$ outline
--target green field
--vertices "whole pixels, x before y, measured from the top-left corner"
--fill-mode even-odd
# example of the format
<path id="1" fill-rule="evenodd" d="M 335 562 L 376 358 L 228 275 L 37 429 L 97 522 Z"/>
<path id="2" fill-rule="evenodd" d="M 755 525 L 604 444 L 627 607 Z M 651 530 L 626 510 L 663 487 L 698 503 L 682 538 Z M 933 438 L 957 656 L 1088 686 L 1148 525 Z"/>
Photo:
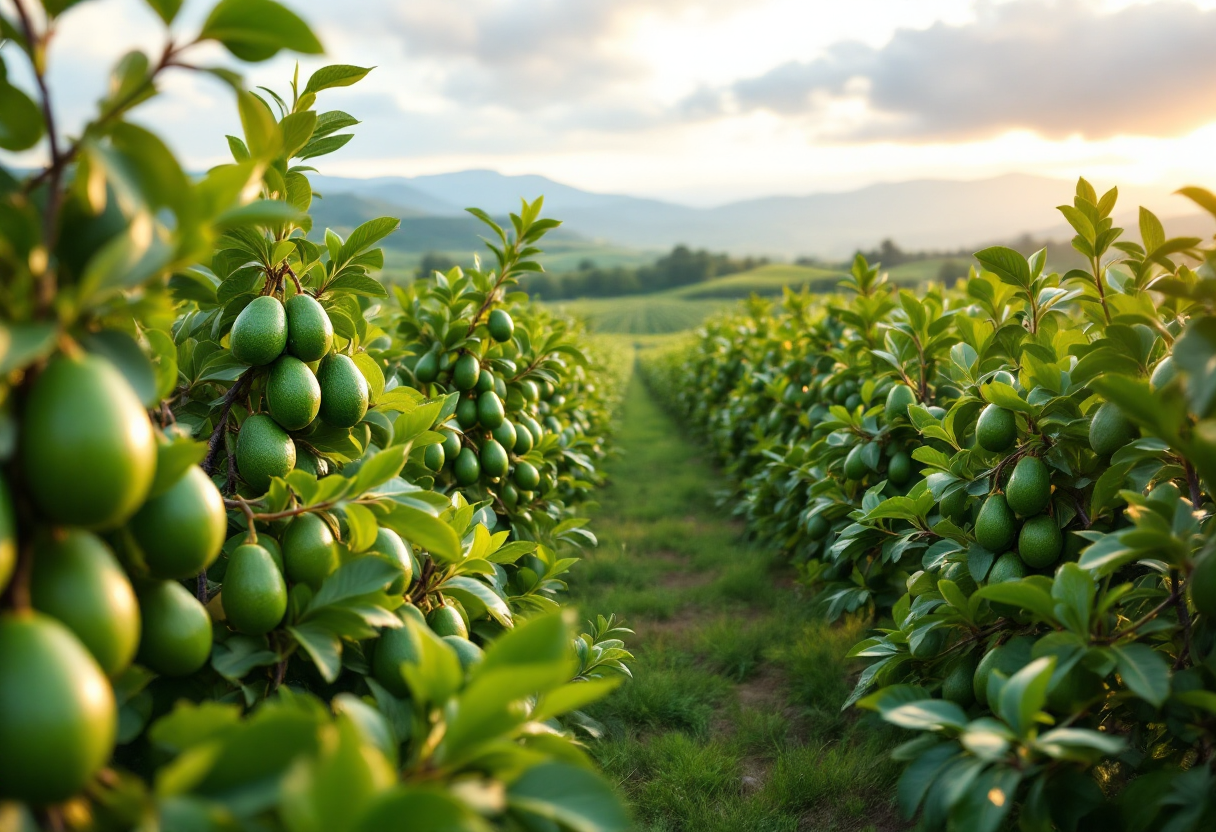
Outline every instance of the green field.
<path id="1" fill-rule="evenodd" d="M 833 289 L 837 281 L 844 277 L 843 273 L 814 267 L 776 263 L 765 265 L 748 271 L 717 278 L 666 292 L 665 296 L 692 299 L 743 299 L 753 294 L 766 295 L 779 295 L 785 286 L 797 290 L 809 286 L 815 291 L 829 291 Z"/>
<path id="2" fill-rule="evenodd" d="M 662 293 L 611 298 L 556 302 L 554 306 L 586 321 L 589 328 L 594 332 L 645 335 L 671 333 L 694 328 L 710 315 L 723 309 L 727 303 L 715 300 L 688 300 Z"/>

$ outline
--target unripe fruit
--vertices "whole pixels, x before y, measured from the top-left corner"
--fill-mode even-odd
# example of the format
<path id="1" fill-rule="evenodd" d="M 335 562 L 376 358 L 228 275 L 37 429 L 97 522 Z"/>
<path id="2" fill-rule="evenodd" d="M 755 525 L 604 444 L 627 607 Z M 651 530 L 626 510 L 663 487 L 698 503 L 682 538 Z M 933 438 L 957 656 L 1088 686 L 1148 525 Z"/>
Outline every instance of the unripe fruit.
<path id="1" fill-rule="evenodd" d="M 830 529 L 830 524 L 821 514 L 812 516 L 807 523 L 807 531 L 808 537 L 812 540 L 820 540 L 827 534 Z"/>
<path id="2" fill-rule="evenodd" d="M 500 490 L 500 497 L 504 505 L 509 509 L 513 509 L 518 505 L 519 497 L 519 490 L 509 481 L 503 484 Z"/>
<path id="3" fill-rule="evenodd" d="M 420 382 L 425 383 L 431 383 L 438 377 L 439 369 L 439 359 L 436 352 L 432 350 L 421 356 L 415 366 L 414 371 L 415 378 Z"/>
<path id="4" fill-rule="evenodd" d="M 520 389 L 526 401 L 533 402 L 539 401 L 540 396 L 540 392 L 536 382 L 530 379 L 525 379 L 520 384 Z"/>
<path id="5" fill-rule="evenodd" d="M 331 320 L 322 305 L 309 295 L 301 293 L 293 296 L 284 303 L 288 330 L 287 349 L 292 355 L 304 362 L 313 362 L 321 359 L 332 349 L 334 332 Z"/>
<path id="6" fill-rule="evenodd" d="M 455 635 L 467 639 L 468 635 L 467 626 L 459 611 L 452 606 L 444 605 L 434 609 L 427 615 L 427 622 L 431 629 L 439 636 Z"/>
<path id="7" fill-rule="evenodd" d="M 454 471 L 457 483 L 463 486 L 471 486 L 479 480 L 481 473 L 481 465 L 477 455 L 471 448 L 463 447 L 456 458 L 454 465 Z"/>
<path id="8" fill-rule="evenodd" d="M 910 478 L 912 474 L 912 458 L 904 451 L 899 451 L 892 455 L 888 463 L 888 470 L 887 474 L 890 481 L 898 485 L 906 483 Z"/>
<path id="9" fill-rule="evenodd" d="M 241 311 L 235 320 L 230 335 L 231 352 L 237 360 L 255 366 L 263 366 L 272 362 L 285 350 L 288 338 L 287 315 L 282 303 L 274 296 L 264 295 L 254 299 Z"/>
<path id="10" fill-rule="evenodd" d="M 456 389 L 462 391 L 472 390 L 477 384 L 480 376 L 481 370 L 477 357 L 470 353 L 464 353 L 457 360 L 453 370 L 452 382 Z"/>
<path id="11" fill-rule="evenodd" d="M 505 412 L 501 400 L 495 392 L 487 391 L 480 394 L 477 400 L 477 411 L 478 421 L 486 428 L 492 431 L 502 425 L 505 418 Z"/>
<path id="12" fill-rule="evenodd" d="M 480 394 L 489 391 L 495 390 L 495 375 L 488 369 L 483 368 L 480 372 L 478 380 L 475 386 L 474 391 Z"/>
<path id="13" fill-rule="evenodd" d="M 91 355 L 72 357 L 60 355 L 52 359 L 35 381 L 26 404 L 20 439 L 24 474 L 29 495 L 39 510 L 56 523 L 95 529 L 111 529 L 125 522 L 145 500 L 155 475 L 157 448 L 152 426 L 143 407 L 123 375 L 107 360 Z"/>
<path id="14" fill-rule="evenodd" d="M 1026 565 L 1020 557 L 1014 552 L 1006 552 L 995 561 L 987 578 L 987 583 L 994 584 L 1021 579 L 1025 577 L 1027 573 Z"/>
<path id="15" fill-rule="evenodd" d="M 469 430 L 477 424 L 478 416 L 477 400 L 471 397 L 466 396 L 461 398 L 458 402 L 456 410 L 457 421 L 461 428 L 465 430 Z"/>
<path id="16" fill-rule="evenodd" d="M 0 616 L 0 750 L 0 798 L 41 805 L 63 801 L 82 790 L 111 756 L 117 729 L 117 709 L 112 688 L 94 659 L 65 626 L 42 614 L 6 612 Z"/>
<path id="17" fill-rule="evenodd" d="M 139 663 L 162 675 L 175 677 L 189 675 L 200 669 L 206 662 L 211 652 L 212 632 L 210 617 L 203 605 L 180 584 L 174 581 L 159 581 L 144 588 L 138 595 L 142 619 L 140 643 L 137 658 Z"/>
<path id="18" fill-rule="evenodd" d="M 966 519 L 967 512 L 968 494 L 965 488 L 957 488 L 944 494 L 939 505 L 939 510 L 942 516 L 949 519 L 957 525 L 961 525 Z"/>
<path id="19" fill-rule="evenodd" d="M 226 619 L 231 626 L 245 635 L 258 636 L 273 630 L 283 619 L 287 606 L 287 588 L 282 576 L 271 555 L 265 548 L 256 544 L 245 544 L 238 547 L 230 557 L 220 597 Z"/>
<path id="20" fill-rule="evenodd" d="M 452 431 L 444 431 L 445 437 L 442 444 L 445 462 L 454 462 L 461 449 L 460 435 Z"/>
<path id="21" fill-rule="evenodd" d="M 479 456 L 482 472 L 491 479 L 499 479 L 507 474 L 509 466 L 509 459 L 506 451 L 496 440 L 490 439 L 483 443 Z"/>
<path id="22" fill-rule="evenodd" d="M 1022 560 L 1032 568 L 1044 568 L 1056 562 L 1063 549 L 1063 537 L 1056 520 L 1052 517 L 1044 514 L 1033 517 L 1025 521 L 1019 534 L 1018 545 L 1018 552 Z"/>
<path id="23" fill-rule="evenodd" d="M 516 443 L 516 430 L 513 424 L 509 420 L 505 420 L 496 428 L 492 432 L 494 439 L 502 445 L 506 449 L 513 449 Z"/>
<path id="24" fill-rule="evenodd" d="M 975 653 L 969 653 L 961 658 L 948 675 L 943 680 L 941 692 L 942 698 L 956 703 L 965 708 L 970 706 L 974 701 L 973 680 L 978 662 Z"/>
<path id="25" fill-rule="evenodd" d="M 897 384 L 889 391 L 885 405 L 885 415 L 888 422 L 894 421 L 898 417 L 908 418 L 908 406 L 916 403 L 916 397 L 912 388 L 905 384 Z"/>
<path id="26" fill-rule="evenodd" d="M 513 450 L 516 455 L 523 455 L 528 453 L 532 448 L 534 444 L 534 437 L 527 425 L 521 422 L 516 427 L 516 437 Z"/>
<path id="27" fill-rule="evenodd" d="M 456 635 L 449 635 L 442 638 L 455 652 L 463 670 L 467 671 L 484 659 L 484 654 L 480 647 L 463 637 Z"/>
<path id="28" fill-rule="evenodd" d="M 296 447 L 290 436 L 267 414 L 255 414 L 248 417 L 241 426 L 236 443 L 236 460 L 239 473 L 252 490 L 259 494 L 266 493 L 272 477 L 285 477 L 296 465 Z"/>
<path id="29" fill-rule="evenodd" d="M 1008 506 L 1021 516 L 1029 516 L 1041 513 L 1051 501 L 1051 487 L 1050 474 L 1045 464 L 1037 457 L 1027 457 L 1020 459 L 1016 465 L 1005 490 Z"/>
<path id="30" fill-rule="evenodd" d="M 844 472 L 845 476 L 848 480 L 857 481 L 863 479 L 868 471 L 868 467 L 865 462 L 862 456 L 863 445 L 858 444 L 851 449 L 846 457 L 844 464 Z"/>
<path id="31" fill-rule="evenodd" d="M 323 358 L 317 374 L 321 395 L 319 415 L 329 425 L 340 428 L 349 428 L 359 423 L 366 414 L 369 402 L 369 389 L 365 378 L 351 358 L 341 354 L 333 353 Z"/>
<path id="32" fill-rule="evenodd" d="M 373 649 L 372 666 L 373 678 L 396 697 L 405 697 L 410 693 L 401 670 L 403 664 L 418 664 L 421 659 L 421 647 L 418 634 L 408 625 L 402 627 L 384 630 L 376 641 Z"/>
<path id="33" fill-rule="evenodd" d="M 1002 452 L 1009 449 L 1014 443 L 1017 437 L 1016 420 L 1012 412 L 993 404 L 989 404 L 982 411 L 976 426 L 976 440 L 984 448 L 993 452 Z"/>
<path id="34" fill-rule="evenodd" d="M 514 323 L 512 318 L 509 313 L 502 309 L 495 309 L 491 311 L 489 318 L 489 330 L 493 339 L 498 342 L 502 343 L 508 341 L 512 338 L 514 329 Z"/>
<path id="35" fill-rule="evenodd" d="M 286 430 L 300 430 L 308 426 L 317 416 L 321 405 L 321 389 L 317 378 L 304 362 L 290 355 L 282 355 L 271 365 L 266 384 L 266 396 L 269 412 L 276 422 Z"/>
<path id="36" fill-rule="evenodd" d="M 156 578 L 181 579 L 196 575 L 212 564 L 223 547 L 227 528 L 227 517 L 222 495 L 201 467 L 192 466 L 169 490 L 149 500 L 131 520 L 128 526 L 143 552 L 145 561 L 151 572 Z"/>
<path id="37" fill-rule="evenodd" d="M 1090 425 L 1089 438 L 1091 448 L 1100 456 L 1106 456 L 1115 452 L 1135 439 L 1139 431 L 1123 414 L 1115 404 L 1108 402 L 1101 405 L 1094 414 Z"/>
<path id="38" fill-rule="evenodd" d="M 66 625 L 89 651 L 106 674 L 113 677 L 128 667 L 136 654 L 140 635 L 140 612 L 134 591 L 124 571 L 106 544 L 94 534 L 81 530 L 72 530 L 38 540 L 32 560 L 30 591 L 32 607 Z"/>
<path id="39" fill-rule="evenodd" d="M 424 464 L 430 471 L 437 472 L 441 470 L 445 461 L 445 452 L 443 443 L 436 443 L 426 447 L 424 451 Z"/>
<path id="40" fill-rule="evenodd" d="M 393 530 L 381 527 L 377 531 L 376 539 L 372 546 L 367 550 L 367 554 L 373 554 L 380 557 L 399 569 L 402 574 L 392 582 L 386 591 L 391 595 L 401 595 L 412 582 L 414 575 L 414 557 L 410 546 Z"/>
<path id="41" fill-rule="evenodd" d="M 940 654 L 945 642 L 945 632 L 939 628 L 929 631 L 919 638 L 913 647 L 910 643 L 910 652 L 913 658 L 921 660 L 927 660 L 935 657 Z"/>
<path id="42" fill-rule="evenodd" d="M 327 577 L 337 569 L 338 561 L 336 543 L 329 525 L 316 513 L 306 513 L 297 516 L 289 522 L 282 535 L 281 539 L 286 575 L 292 582 L 309 584 L 315 588 Z"/>
<path id="43" fill-rule="evenodd" d="M 517 463 L 514 472 L 513 479 L 518 488 L 525 491 L 530 491 L 538 488 L 540 483 L 540 474 L 536 467 L 530 463 L 523 461 Z"/>
<path id="44" fill-rule="evenodd" d="M 975 524 L 975 534 L 978 544 L 994 553 L 1002 552 L 1013 545 L 1017 529 L 1016 519 L 1009 507 L 1004 495 L 994 493 L 985 500 Z"/>
<path id="45" fill-rule="evenodd" d="M 15 567 L 17 556 L 17 527 L 8 487 L 4 479 L 0 476 L 0 594 L 4 591 L 7 586 Z"/>

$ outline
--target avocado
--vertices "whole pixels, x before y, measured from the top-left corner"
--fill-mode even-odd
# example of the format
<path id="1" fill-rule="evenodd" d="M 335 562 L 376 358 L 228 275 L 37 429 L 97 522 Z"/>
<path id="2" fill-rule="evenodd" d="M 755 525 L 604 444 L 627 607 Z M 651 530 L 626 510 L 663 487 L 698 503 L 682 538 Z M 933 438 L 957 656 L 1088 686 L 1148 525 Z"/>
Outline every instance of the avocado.
<path id="1" fill-rule="evenodd" d="M 508 510 L 512 510 L 518 505 L 519 497 L 519 491 L 512 482 L 508 481 L 502 484 L 499 491 L 500 498 Z"/>
<path id="2" fill-rule="evenodd" d="M 317 417 L 321 404 L 321 389 L 317 378 L 303 361 L 290 355 L 282 355 L 271 365 L 266 384 L 266 397 L 270 415 L 287 431 L 300 430 L 308 426 Z"/>
<path id="3" fill-rule="evenodd" d="M 941 690 L 942 698 L 956 703 L 965 708 L 969 707 L 974 702 L 975 698 L 973 687 L 973 680 L 978 662 L 977 655 L 973 652 L 965 655 L 960 658 L 943 680 Z"/>
<path id="4" fill-rule="evenodd" d="M 940 654 L 945 642 L 945 632 L 939 628 L 924 633 L 917 641 L 915 645 L 910 644 L 910 652 L 912 657 L 922 661 L 931 659 Z"/>
<path id="5" fill-rule="evenodd" d="M 137 662 L 162 675 L 176 677 L 189 675 L 197 671 L 207 662 L 212 646 L 212 629 L 210 617 L 201 603 L 179 583 L 172 581 L 158 581 L 142 588 L 138 595 L 142 620 L 140 643 L 137 655 Z"/>
<path id="6" fill-rule="evenodd" d="M 993 670 L 997 670 L 1007 677 L 1013 675 L 1031 661 L 1034 639 L 1027 636 L 1019 636 L 985 654 L 978 663 L 973 680 L 973 692 L 977 703 L 984 707 L 988 705 L 989 678 Z"/>
<path id="7" fill-rule="evenodd" d="M 809 519 L 806 526 L 808 537 L 812 540 L 819 540 L 826 536 L 830 528 L 829 522 L 824 518 L 822 514 L 816 514 Z"/>
<path id="8" fill-rule="evenodd" d="M 939 510 L 941 515 L 957 525 L 960 525 L 966 521 L 969 496 L 965 487 L 958 487 L 944 494 L 939 504 Z"/>
<path id="9" fill-rule="evenodd" d="M 458 635 L 449 635 L 442 638 L 455 652 L 463 670 L 467 671 L 484 659 L 484 654 L 480 647 L 465 638 Z"/>
<path id="10" fill-rule="evenodd" d="M 359 423 L 366 414 L 369 402 L 369 391 L 366 379 L 350 357 L 335 352 L 322 359 L 317 375 L 321 393 L 319 413 L 321 419 L 331 426 L 339 428 L 349 428 Z"/>
<path id="11" fill-rule="evenodd" d="M 514 322 L 510 314 L 502 308 L 491 310 L 488 326 L 491 336 L 496 342 L 503 343 L 511 340 L 514 330 Z"/>
<path id="12" fill-rule="evenodd" d="M 328 315 L 319 302 L 310 295 L 299 293 L 287 300 L 285 307 L 288 332 L 287 352 L 304 362 L 313 362 L 321 359 L 332 349 L 334 332 L 332 323 Z"/>
<path id="13" fill-rule="evenodd" d="M 994 452 L 1002 452 L 1008 450 L 1014 443 L 1017 437 L 1016 419 L 1012 412 L 993 404 L 989 404 L 982 411 L 976 425 L 975 433 L 977 442 L 985 449 Z"/>
<path id="14" fill-rule="evenodd" d="M 254 298 L 239 314 L 233 324 L 230 336 L 230 346 L 232 354 L 237 360 L 253 366 L 263 366 L 269 364 L 282 354 L 287 345 L 288 335 L 287 315 L 282 303 L 274 296 L 265 295 Z"/>
<path id="15" fill-rule="evenodd" d="M 295 583 L 306 583 L 315 588 L 338 567 L 338 557 L 336 543 L 329 525 L 317 513 L 303 513 L 290 520 L 283 533 L 281 539 L 286 576 Z"/>
<path id="16" fill-rule="evenodd" d="M 266 493 L 272 477 L 285 477 L 296 465 L 296 450 L 294 442 L 270 416 L 265 414 L 256 414 L 248 417 L 241 426 L 236 443 L 236 460 L 239 473 L 252 490 L 259 494 Z"/>
<path id="17" fill-rule="evenodd" d="M 85 530 L 58 530 L 40 537 L 36 544 L 31 569 L 30 595 L 33 608 L 65 624 L 90 652 L 107 675 L 114 676 L 126 669 L 134 658 L 138 646 L 140 630 L 140 615 L 135 593 L 123 569 L 107 545 L 95 535 Z"/>
<path id="18" fill-rule="evenodd" d="M 531 431 L 526 424 L 521 422 L 516 424 L 516 440 L 514 444 L 513 450 L 516 455 L 525 455 L 533 448 L 534 442 L 534 437 Z"/>
<path id="19" fill-rule="evenodd" d="M 538 402 L 540 398 L 540 392 L 536 382 L 530 379 L 524 379 L 520 384 L 520 390 L 527 402 Z"/>
<path id="20" fill-rule="evenodd" d="M 1090 446 L 1097 455 L 1106 456 L 1115 452 L 1137 438 L 1138 430 L 1123 414 L 1115 404 L 1107 402 L 1100 406 L 1094 414 L 1090 426 L 1089 436 Z"/>
<path id="21" fill-rule="evenodd" d="M 1019 515 L 1024 516 L 1036 515 L 1045 510 L 1051 499 L 1051 477 L 1046 465 L 1038 457 L 1026 456 L 1018 461 L 1005 489 L 1005 494 L 1010 508 Z"/>
<path id="22" fill-rule="evenodd" d="M 1021 579 L 1025 577 L 1027 573 L 1026 565 L 1020 557 L 1014 552 L 1006 552 L 998 558 L 992 566 L 987 578 L 987 584 L 994 584 Z"/>
<path id="23" fill-rule="evenodd" d="M 155 475 L 157 448 L 153 429 L 142 404 L 122 374 L 108 360 L 91 354 L 74 357 L 57 355 L 35 379 L 27 400 L 19 438 L 23 472 L 29 497 L 45 516 L 55 523 L 99 530 L 111 530 L 126 521 L 144 503 Z"/>
<path id="24" fill-rule="evenodd" d="M 165 492 L 147 501 L 127 525 L 142 550 L 145 562 L 154 577 L 180 579 L 192 577 L 205 570 L 218 556 L 226 537 L 227 517 L 222 495 L 209 476 L 199 466 L 191 466 L 179 480 Z"/>
<path id="25" fill-rule="evenodd" d="M 477 412 L 478 422 L 486 428 L 492 431 L 502 425 L 505 417 L 505 412 L 501 400 L 494 391 L 485 391 L 480 394 L 477 400 Z"/>
<path id="26" fill-rule="evenodd" d="M 410 694 L 400 667 L 405 663 L 416 664 L 421 661 L 422 649 L 418 633 L 408 624 L 401 627 L 385 629 L 374 643 L 372 662 L 372 673 L 375 680 L 396 697 L 403 698 Z"/>
<path id="27" fill-rule="evenodd" d="M 916 395 L 910 386 L 901 383 L 892 387 L 888 394 L 885 405 L 885 415 L 888 422 L 892 422 L 897 418 L 908 418 L 908 406 L 916 403 Z"/>
<path id="28" fill-rule="evenodd" d="M 506 451 L 500 443 L 493 439 L 489 439 L 482 444 L 479 456 L 481 471 L 488 477 L 492 479 L 498 479 L 508 474 L 509 460 Z"/>
<path id="29" fill-rule="evenodd" d="M 424 465 L 433 472 L 439 472 L 443 467 L 445 460 L 445 452 L 443 443 L 436 443 L 426 447 L 424 451 Z"/>
<path id="30" fill-rule="evenodd" d="M 844 474 L 847 480 L 858 481 L 864 478 L 869 469 L 862 456 L 863 444 L 860 444 L 853 447 L 847 454 L 844 464 Z"/>
<path id="31" fill-rule="evenodd" d="M 989 496 L 984 502 L 976 521 L 974 533 L 978 543 L 990 552 L 999 553 L 1011 547 L 1015 540 L 1017 529 L 1016 519 L 1003 494 L 995 494 Z"/>
<path id="32" fill-rule="evenodd" d="M 441 636 L 455 635 L 464 638 L 468 638 L 468 630 L 464 618 L 454 606 L 445 605 L 434 608 L 427 616 L 427 622 L 432 631 Z"/>
<path id="33" fill-rule="evenodd" d="M 0 614 L 0 749 L 0 798 L 39 806 L 64 801 L 82 790 L 110 758 L 117 731 L 117 709 L 112 687 L 95 660 L 66 626 L 40 613 L 6 611 Z"/>
<path id="34" fill-rule="evenodd" d="M 474 388 L 475 393 L 482 393 L 495 390 L 495 375 L 487 368 L 483 368 L 480 372 L 477 383 Z"/>
<path id="35" fill-rule="evenodd" d="M 379 527 L 374 543 L 366 552 L 380 557 L 400 570 L 402 574 L 392 582 L 386 591 L 392 595 L 401 595 L 412 582 L 414 577 L 414 557 L 411 547 L 402 539 L 398 533 L 388 528 Z"/>
<path id="36" fill-rule="evenodd" d="M 889 480 L 894 483 L 900 485 L 905 483 L 910 479 L 912 472 L 912 459 L 906 452 L 901 450 L 894 453 L 889 459 L 887 475 Z"/>
<path id="37" fill-rule="evenodd" d="M 477 385 L 481 371 L 480 365 L 476 356 L 470 353 L 463 353 L 457 360 L 453 370 L 452 382 L 456 389 L 462 391 L 470 391 Z"/>
<path id="38" fill-rule="evenodd" d="M 262 635 L 276 628 L 283 619 L 287 606 L 287 590 L 285 582 L 270 553 L 260 545 L 247 543 L 238 547 L 230 557 L 220 597 L 225 616 L 229 624 L 239 632 L 251 636 Z"/>
<path id="39" fill-rule="evenodd" d="M 505 449 L 514 449 L 517 437 L 515 428 L 511 421 L 504 418 L 503 422 L 496 428 L 492 429 L 492 434 L 495 440 L 499 442 Z"/>
<path id="40" fill-rule="evenodd" d="M 437 353 L 432 349 L 419 358 L 414 368 L 415 379 L 424 384 L 433 382 L 438 377 L 439 369 L 439 361 Z"/>
<path id="41" fill-rule="evenodd" d="M 540 474 L 536 467 L 530 463 L 525 461 L 521 461 L 516 464 L 513 476 L 514 483 L 522 490 L 529 491 L 537 489 L 540 483 Z"/>
<path id="42" fill-rule="evenodd" d="M 862 399 L 859 393 L 851 393 L 845 400 L 844 407 L 851 412 L 855 411 L 862 403 Z"/>
<path id="43" fill-rule="evenodd" d="M 444 452 L 445 463 L 454 462 L 462 446 L 460 435 L 452 431 L 441 431 L 445 436 L 442 445 Z"/>
<path id="44" fill-rule="evenodd" d="M 479 480 L 481 473 L 481 465 L 477 454 L 470 447 L 463 447 L 456 458 L 454 465 L 454 471 L 457 483 L 462 486 L 471 486 Z"/>
<path id="45" fill-rule="evenodd" d="M 1045 514 L 1041 514 L 1026 520 L 1021 529 L 1018 540 L 1018 552 L 1022 560 L 1031 568 L 1046 568 L 1057 561 L 1063 549 L 1063 537 L 1055 518 Z"/>

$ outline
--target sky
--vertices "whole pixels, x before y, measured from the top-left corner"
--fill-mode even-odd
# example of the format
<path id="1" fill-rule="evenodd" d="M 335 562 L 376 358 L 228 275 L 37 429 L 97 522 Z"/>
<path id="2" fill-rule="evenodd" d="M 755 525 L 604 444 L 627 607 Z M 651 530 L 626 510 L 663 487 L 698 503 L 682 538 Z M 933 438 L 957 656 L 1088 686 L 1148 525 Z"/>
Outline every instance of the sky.
<path id="1" fill-rule="evenodd" d="M 927 178 L 976 179 L 1012 172 L 1164 187 L 1216 183 L 1216 67 L 1208 55 L 1216 37 L 1216 0 L 343 0 L 289 0 L 288 4 L 310 22 L 328 50 L 327 58 L 301 60 L 302 76 L 329 61 L 377 67 L 359 86 L 324 93 L 319 108 L 343 110 L 362 120 L 351 145 L 320 163 L 322 173 L 351 176 L 416 175 L 474 168 L 541 174 L 582 188 L 709 205 L 764 195 L 846 190 L 877 182 Z M 142 0 L 89 0 L 64 17 L 51 52 L 57 111 L 68 130 L 79 124 L 105 89 L 107 68 L 130 47 L 157 51 L 166 33 Z M 167 78 L 164 97 L 141 109 L 136 119 L 155 125 L 195 169 L 226 160 L 224 133 L 238 130 L 231 93 L 207 76 L 181 72 Z M 284 56 L 243 70 L 250 82 L 285 91 L 296 58 Z M 205 0 L 188 0 L 173 32 L 181 38 L 196 28 L 210 6 Z M 193 55 L 201 64 L 233 63 L 215 46 L 202 46 Z"/>

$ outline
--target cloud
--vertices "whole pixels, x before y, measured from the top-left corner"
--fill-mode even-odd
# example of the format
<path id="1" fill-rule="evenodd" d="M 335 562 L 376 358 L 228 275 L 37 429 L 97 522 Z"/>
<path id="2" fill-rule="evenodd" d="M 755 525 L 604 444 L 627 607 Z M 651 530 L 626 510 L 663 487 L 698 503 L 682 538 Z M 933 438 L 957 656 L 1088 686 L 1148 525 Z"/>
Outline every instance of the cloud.
<path id="1" fill-rule="evenodd" d="M 1177 136 L 1210 122 L 1216 114 L 1216 64 L 1206 59 L 1216 35 L 1216 12 L 1171 0 L 1105 13 L 1084 0 L 1018 0 L 999 5 L 982 4 L 976 21 L 959 27 L 939 23 L 922 30 L 901 29 L 881 48 L 846 42 L 827 48 L 825 56 L 806 62 L 789 62 L 719 92 L 718 112 L 765 110 L 786 117 L 804 117 L 822 136 L 854 140 L 957 141 L 988 137 L 1017 129 L 1028 129 L 1050 138 L 1074 136 L 1097 140 L 1117 135 Z M 691 110 L 706 112 L 705 92 L 700 92 Z"/>

